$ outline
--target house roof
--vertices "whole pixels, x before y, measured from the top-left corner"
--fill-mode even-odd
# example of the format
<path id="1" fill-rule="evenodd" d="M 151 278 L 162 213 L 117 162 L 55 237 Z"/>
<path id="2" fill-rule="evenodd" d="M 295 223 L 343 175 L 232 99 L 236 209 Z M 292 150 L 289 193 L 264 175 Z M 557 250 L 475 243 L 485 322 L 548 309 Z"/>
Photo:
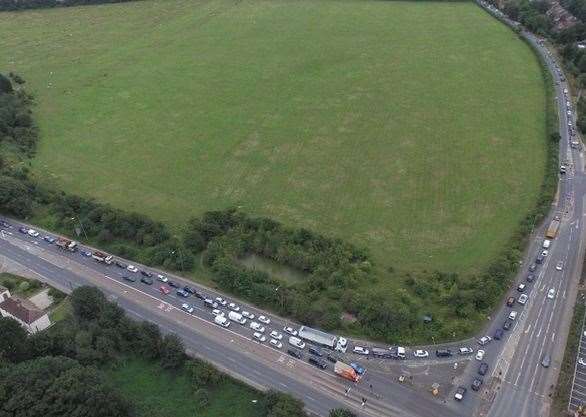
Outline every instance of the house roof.
<path id="1" fill-rule="evenodd" d="M 34 306 L 31 302 L 17 298 L 12 297 L 6 299 L 0 303 L 0 310 L 2 310 L 17 318 L 23 322 L 30 325 L 40 318 L 46 314 L 46 313 L 39 309 Z"/>

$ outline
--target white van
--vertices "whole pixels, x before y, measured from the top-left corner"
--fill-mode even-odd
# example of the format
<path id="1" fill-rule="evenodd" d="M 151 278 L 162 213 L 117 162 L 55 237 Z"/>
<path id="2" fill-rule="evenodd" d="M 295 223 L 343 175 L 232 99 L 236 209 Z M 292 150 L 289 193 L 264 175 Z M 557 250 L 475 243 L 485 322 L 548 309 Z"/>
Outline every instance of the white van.
<path id="1" fill-rule="evenodd" d="M 545 249 L 549 249 L 551 244 L 551 240 L 547 239 L 544 239 L 542 246 Z"/>
<path id="2" fill-rule="evenodd" d="M 219 325 L 226 328 L 230 325 L 230 321 L 223 315 L 218 315 L 214 317 L 214 322 Z"/>
<path id="3" fill-rule="evenodd" d="M 517 311 L 511 311 L 508 317 L 511 320 L 515 320 L 517 316 Z"/>
<path id="4" fill-rule="evenodd" d="M 298 337 L 290 336 L 288 341 L 289 343 L 290 344 L 300 349 L 302 349 L 305 347 L 305 343 L 299 338 Z"/>
<path id="5" fill-rule="evenodd" d="M 242 314 L 238 313 L 234 311 L 230 311 L 228 315 L 228 318 L 231 320 L 243 325 L 245 324 L 247 320 L 244 318 L 243 318 Z"/>

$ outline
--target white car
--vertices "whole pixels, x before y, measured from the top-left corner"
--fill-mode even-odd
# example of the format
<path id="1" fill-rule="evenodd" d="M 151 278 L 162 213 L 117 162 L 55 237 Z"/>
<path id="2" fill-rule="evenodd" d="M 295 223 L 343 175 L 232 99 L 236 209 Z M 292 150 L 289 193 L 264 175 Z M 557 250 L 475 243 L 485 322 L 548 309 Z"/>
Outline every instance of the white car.
<path id="1" fill-rule="evenodd" d="M 568 110 L 567 113 L 568 116 L 571 116 L 572 114 L 570 110 Z"/>
<path id="2" fill-rule="evenodd" d="M 266 341 L 266 337 L 261 333 L 259 332 L 255 332 L 253 335 L 254 338 L 261 342 L 265 342 Z"/>
<path id="3" fill-rule="evenodd" d="M 547 294 L 547 298 L 550 299 L 554 299 L 555 295 L 555 290 L 556 289 L 553 288 L 549 289 L 549 290 Z"/>
<path id="4" fill-rule="evenodd" d="M 234 303 L 229 303 L 228 306 L 228 308 L 232 310 L 237 312 L 240 311 L 240 307 Z"/>
<path id="5" fill-rule="evenodd" d="M 518 303 L 522 305 L 525 305 L 528 299 L 528 298 L 527 294 L 521 294 L 517 300 Z"/>
<path id="6" fill-rule="evenodd" d="M 414 354 L 415 357 L 420 358 L 426 358 L 430 355 L 429 354 L 427 351 L 423 350 L 415 350 L 413 354 Z"/>
<path id="7" fill-rule="evenodd" d="M 563 262 L 561 261 L 559 261 L 556 266 L 556 270 L 561 271 L 562 271 L 563 267 Z"/>
<path id="8" fill-rule="evenodd" d="M 263 333 L 265 332 L 265 327 L 256 322 L 251 322 L 249 326 L 250 326 L 250 328 L 258 332 Z"/>
<path id="9" fill-rule="evenodd" d="M 294 329 L 291 327 L 284 327 L 283 331 L 293 336 L 297 336 L 298 334 L 298 332 Z"/>
<path id="10" fill-rule="evenodd" d="M 472 348 L 468 347 L 460 347 L 459 350 L 459 354 L 461 355 L 465 355 L 473 353 L 475 351 Z"/>
<path id="11" fill-rule="evenodd" d="M 476 354 L 475 359 L 480 361 L 484 358 L 485 352 L 484 350 L 480 349 L 479 349 Z"/>
<path id="12" fill-rule="evenodd" d="M 127 268 L 127 270 L 134 273 L 138 272 L 138 268 L 136 266 L 132 265 L 128 265 Z"/>
<path id="13" fill-rule="evenodd" d="M 274 339 L 271 339 L 269 343 L 273 346 L 279 349 L 281 349 L 283 345 L 281 344 L 283 343 L 278 340 Z"/>
<path id="14" fill-rule="evenodd" d="M 271 320 L 267 317 L 263 315 L 260 315 L 257 320 L 265 324 L 270 324 Z"/>
<path id="15" fill-rule="evenodd" d="M 227 301 L 221 297 L 216 297 L 215 301 L 219 304 L 223 306 L 226 306 L 227 305 Z"/>
<path id="16" fill-rule="evenodd" d="M 545 248 L 541 253 L 541 254 L 543 257 L 547 257 L 548 253 L 549 253 L 547 249 L 546 251 Z"/>
<path id="17" fill-rule="evenodd" d="M 582 366 L 586 366 L 586 362 L 583 358 L 579 358 L 578 363 Z"/>
<path id="18" fill-rule="evenodd" d="M 514 321 L 516 318 L 518 314 L 516 310 L 515 312 L 514 310 L 509 313 L 508 319 Z"/>
<path id="19" fill-rule="evenodd" d="M 183 303 L 181 307 L 183 310 L 191 314 L 193 313 L 194 309 L 193 307 L 186 303 Z"/>
<path id="20" fill-rule="evenodd" d="M 247 311 L 242 311 L 241 315 L 249 319 L 253 320 L 255 317 L 255 315 Z"/>
<path id="21" fill-rule="evenodd" d="M 217 309 L 213 309 L 212 312 L 213 315 L 216 316 L 223 316 L 224 314 L 221 310 Z"/>
<path id="22" fill-rule="evenodd" d="M 478 340 L 478 344 L 482 346 L 483 346 L 489 343 L 493 339 L 489 336 L 484 336 Z"/>
<path id="23" fill-rule="evenodd" d="M 163 275 L 159 274 L 158 273 L 157 278 L 158 280 L 164 283 L 168 282 L 168 278 Z"/>
<path id="24" fill-rule="evenodd" d="M 297 337 L 293 336 L 290 336 L 288 340 L 289 344 L 290 344 L 300 349 L 304 349 L 306 345 L 302 340 Z"/>
<path id="25" fill-rule="evenodd" d="M 31 236 L 33 237 L 37 237 L 39 236 L 39 232 L 38 232 L 33 229 L 29 229 L 27 233 Z"/>
<path id="26" fill-rule="evenodd" d="M 274 339 L 278 340 L 282 340 L 283 336 L 283 335 L 275 330 L 273 330 L 272 332 L 271 330 L 270 336 Z"/>
<path id="27" fill-rule="evenodd" d="M 357 354 L 365 355 L 369 355 L 369 349 L 360 346 L 356 346 L 353 348 L 353 352 Z"/>

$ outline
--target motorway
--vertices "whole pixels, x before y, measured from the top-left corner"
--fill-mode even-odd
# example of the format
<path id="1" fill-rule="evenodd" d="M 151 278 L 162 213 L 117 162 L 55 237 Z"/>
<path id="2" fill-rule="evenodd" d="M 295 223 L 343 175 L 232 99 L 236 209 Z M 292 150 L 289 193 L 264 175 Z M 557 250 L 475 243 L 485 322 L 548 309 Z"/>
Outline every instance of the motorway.
<path id="1" fill-rule="evenodd" d="M 1 231 L 0 255 L 8 261 L 23 266 L 39 279 L 66 292 L 81 285 L 96 286 L 135 318 L 155 322 L 163 331 L 175 333 L 182 338 L 189 352 L 210 361 L 226 372 L 260 389 L 276 389 L 288 392 L 305 402 L 308 412 L 325 416 L 331 408 L 346 407 L 363 416 L 429 417 L 506 416 L 534 417 L 547 415 L 551 390 L 555 383 L 564 348 L 584 255 L 584 213 L 586 193 L 586 178 L 582 152 L 569 146 L 571 138 L 567 124 L 573 121 L 573 114 L 568 116 L 563 89 L 570 88 L 563 82 L 551 56 L 534 36 L 523 33 L 544 58 L 555 82 L 560 124 L 560 159 L 570 161 L 570 168 L 560 181 L 558 196 L 550 218 L 558 214 L 562 220 L 560 230 L 544 262 L 537 270 L 534 282 L 526 282 L 527 305 L 504 306 L 495 313 L 482 334 L 491 335 L 501 326 L 511 310 L 519 311 L 519 316 L 503 339 L 484 346 L 489 372 L 479 393 L 470 390 L 470 384 L 477 375 L 478 362 L 473 357 L 420 361 L 428 364 L 433 374 L 435 366 L 459 360 L 463 369 L 441 389 L 449 391 L 437 398 L 394 381 L 385 367 L 369 362 L 366 378 L 355 384 L 339 378 L 329 369 L 322 371 L 306 363 L 307 351 L 302 361 L 286 355 L 287 335 L 283 334 L 283 348 L 279 350 L 254 340 L 250 329 L 234 323 L 227 329 L 214 325 L 211 311 L 199 300 L 193 297 L 187 299 L 177 296 L 174 291 L 166 295 L 159 290 L 160 282 L 149 285 L 141 283 L 139 273 L 131 273 L 114 265 L 106 266 L 80 254 L 63 251 L 42 240 L 44 233 L 38 238 L 17 232 L 20 223 L 12 221 L 14 228 Z M 220 296 L 234 302 L 255 315 L 264 314 L 272 319 L 265 333 L 297 325 L 210 289 L 170 274 L 136 265 L 141 269 L 164 274 L 182 287 L 187 284 L 212 298 Z M 536 230 L 527 252 L 527 258 L 510 293 L 517 296 L 516 285 L 525 281 L 529 266 L 541 250 L 544 225 Z M 469 389 L 462 403 L 452 399 L 454 387 L 461 384 Z M 545 355 L 551 355 L 552 365 L 545 369 L 540 363 Z M 180 308 L 185 301 L 195 308 L 191 315 Z M 366 359 L 346 353 L 347 358 L 365 363 Z M 123 275 L 136 275 L 136 283 L 123 280 Z M 387 365 L 400 367 L 418 360 L 410 360 Z M 452 346 L 480 347 L 468 341 Z M 556 291 L 553 300 L 546 297 L 547 291 L 552 288 Z M 560 272 L 555 267 L 560 260 L 564 266 Z M 501 16 L 496 16 L 507 23 L 512 24 Z M 362 398 L 368 399 L 363 407 Z"/>

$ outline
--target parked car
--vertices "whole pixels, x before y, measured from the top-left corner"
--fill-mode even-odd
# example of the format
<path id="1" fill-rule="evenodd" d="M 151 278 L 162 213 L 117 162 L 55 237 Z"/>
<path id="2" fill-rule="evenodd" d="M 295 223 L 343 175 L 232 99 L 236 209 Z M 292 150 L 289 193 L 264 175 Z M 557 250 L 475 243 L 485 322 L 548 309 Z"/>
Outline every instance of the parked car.
<path id="1" fill-rule="evenodd" d="M 256 339 L 260 342 L 265 342 L 266 340 L 266 336 L 259 332 L 254 332 L 253 335 L 254 338 Z"/>
<path id="2" fill-rule="evenodd" d="M 464 397 L 467 391 L 468 390 L 464 387 L 463 386 L 459 386 L 456 390 L 454 397 L 455 400 L 459 401 L 463 400 Z"/>
<path id="3" fill-rule="evenodd" d="M 479 367 L 478 370 L 478 374 L 484 376 L 488 371 L 489 367 L 488 363 L 484 362 L 482 362 Z"/>
<path id="4" fill-rule="evenodd" d="M 241 315 L 251 320 L 253 320 L 255 317 L 255 315 L 247 311 L 242 311 Z"/>
<path id="5" fill-rule="evenodd" d="M 270 334 L 271 337 L 278 340 L 282 340 L 283 336 L 282 334 L 275 330 L 272 330 Z"/>
<path id="6" fill-rule="evenodd" d="M 277 348 L 277 349 L 281 349 L 283 346 L 282 342 L 278 340 L 274 339 L 271 339 L 269 343 L 273 346 Z"/>
<path id="7" fill-rule="evenodd" d="M 424 350 L 422 350 L 418 349 L 413 352 L 414 356 L 418 358 L 427 358 L 429 355 L 428 351 Z"/>
<path id="8" fill-rule="evenodd" d="M 128 265 L 126 269 L 131 272 L 135 273 L 138 272 L 138 268 L 136 266 L 132 265 Z"/>
<path id="9" fill-rule="evenodd" d="M 294 329 L 291 327 L 284 327 L 283 331 L 293 336 L 297 336 L 298 332 Z"/>
<path id="10" fill-rule="evenodd" d="M 269 325 L 271 321 L 270 318 L 267 317 L 263 315 L 260 315 L 257 320 L 263 323 Z"/>
<path id="11" fill-rule="evenodd" d="M 227 305 L 227 301 L 221 297 L 216 297 L 215 301 L 219 304 L 223 306 L 226 306 Z"/>
<path id="12" fill-rule="evenodd" d="M 213 309 L 212 311 L 212 315 L 217 316 L 223 315 L 222 316 L 225 314 L 220 310 L 218 309 Z"/>
<path id="13" fill-rule="evenodd" d="M 368 348 L 360 346 L 354 346 L 353 350 L 353 354 L 354 353 L 362 355 L 369 355 L 369 353 L 370 353 Z"/>
<path id="14" fill-rule="evenodd" d="M 518 299 L 517 302 L 522 305 L 525 305 L 528 299 L 528 295 L 526 294 L 521 294 Z"/>
<path id="15" fill-rule="evenodd" d="M 468 347 L 460 347 L 458 351 L 460 355 L 465 355 L 473 353 L 475 351 L 472 348 Z"/>
<path id="16" fill-rule="evenodd" d="M 494 333 L 493 338 L 496 340 L 501 340 L 504 334 L 504 330 L 501 328 L 497 328 Z"/>
<path id="17" fill-rule="evenodd" d="M 475 378 L 472 383 L 471 386 L 472 390 L 476 391 L 480 391 L 479 390 L 483 383 L 483 380 L 480 378 Z"/>
<path id="18" fill-rule="evenodd" d="M 214 308 L 212 309 L 218 308 L 219 305 L 214 300 L 210 299 L 205 299 L 204 302 L 204 306 L 208 307 L 209 308 Z"/>
<path id="19" fill-rule="evenodd" d="M 436 351 L 436 357 L 448 357 L 452 356 L 452 353 L 450 349 L 439 349 L 437 350 Z"/>
<path id="20" fill-rule="evenodd" d="M 250 323 L 250 328 L 257 332 L 264 333 L 265 331 L 265 327 L 258 323 L 253 321 L 253 322 Z"/>
<path id="21" fill-rule="evenodd" d="M 483 346 L 489 343 L 493 339 L 489 336 L 483 336 L 478 340 L 478 344 L 482 346 Z"/>
<path id="22" fill-rule="evenodd" d="M 237 312 L 240 311 L 240 307 L 234 303 L 232 302 L 233 303 L 229 303 L 228 306 L 229 309 Z"/>
<path id="23" fill-rule="evenodd" d="M 476 354 L 475 359 L 480 361 L 484 358 L 485 352 L 484 350 L 480 349 L 479 349 Z"/>

